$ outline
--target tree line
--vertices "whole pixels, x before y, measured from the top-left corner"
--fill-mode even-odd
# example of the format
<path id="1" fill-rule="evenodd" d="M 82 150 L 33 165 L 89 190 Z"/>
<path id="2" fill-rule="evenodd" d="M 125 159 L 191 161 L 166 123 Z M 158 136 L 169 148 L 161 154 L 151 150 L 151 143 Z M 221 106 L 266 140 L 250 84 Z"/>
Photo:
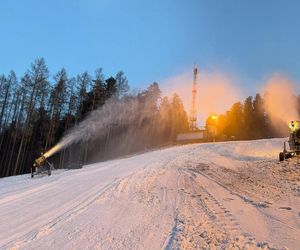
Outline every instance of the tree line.
<path id="1" fill-rule="evenodd" d="M 101 160 L 150 148 L 168 143 L 175 140 L 177 133 L 188 131 L 188 119 L 181 100 L 177 94 L 170 98 L 161 96 L 161 92 L 157 83 L 151 84 L 146 90 L 133 94 L 129 92 L 128 80 L 122 71 L 117 72 L 115 76 L 105 77 L 102 68 L 97 68 L 92 76 L 87 71 L 75 76 L 69 76 L 64 67 L 52 76 L 43 58 L 39 58 L 32 63 L 30 67 L 21 78 L 17 77 L 14 71 L 10 71 L 8 75 L 0 74 L 0 177 L 28 173 L 35 158 L 55 145 L 66 132 L 80 122 L 91 112 L 102 107 L 109 98 L 135 98 L 141 107 L 138 112 L 143 112 L 143 106 L 147 105 L 148 111 L 152 113 L 142 120 L 131 125 L 113 124 L 104 137 L 72 145 L 53 157 L 56 167 L 61 167 L 70 164 L 75 161 L 79 161 L 83 164 Z"/>
<path id="2" fill-rule="evenodd" d="M 230 109 L 224 114 L 216 116 L 209 116 L 206 121 L 206 128 L 208 132 L 208 139 L 223 140 L 245 140 L 280 137 L 287 136 L 289 129 L 287 120 L 284 124 L 279 119 L 276 124 L 273 124 L 268 113 L 265 108 L 265 98 L 258 93 L 254 97 L 248 96 L 243 103 L 239 102 L 234 103 Z M 298 114 L 300 110 L 300 95 L 296 97 L 299 103 L 298 108 Z"/>
<path id="3" fill-rule="evenodd" d="M 51 76 L 44 59 L 40 58 L 34 61 L 22 77 L 18 78 L 13 70 L 6 75 L 0 74 L 0 177 L 28 173 L 35 158 L 39 157 L 41 152 L 45 152 L 51 148 L 71 129 L 75 127 L 94 111 L 102 108 L 108 100 L 135 100 L 139 108 L 135 110 L 135 119 L 130 123 L 117 122 L 110 124 L 103 136 L 93 138 L 72 144 L 51 157 L 56 168 L 67 167 L 78 164 L 85 164 L 113 158 L 119 156 L 149 149 L 159 146 L 167 145 L 176 141 L 177 133 L 189 132 L 189 124 L 187 115 L 180 97 L 176 93 L 170 98 L 162 95 L 158 84 L 154 82 L 148 86 L 145 90 L 134 93 L 130 92 L 128 81 L 123 71 L 117 72 L 114 76 L 106 77 L 101 67 L 97 69 L 91 76 L 87 71 L 75 76 L 68 76 L 67 69 L 63 68 Z M 286 135 L 273 126 L 264 107 L 264 97 L 257 93 L 255 97 L 248 96 L 243 103 L 237 102 L 224 114 L 217 117 L 211 116 L 207 118 L 206 123 L 207 140 L 239 140 L 269 138 Z M 300 98 L 298 98 L 300 111 Z"/>

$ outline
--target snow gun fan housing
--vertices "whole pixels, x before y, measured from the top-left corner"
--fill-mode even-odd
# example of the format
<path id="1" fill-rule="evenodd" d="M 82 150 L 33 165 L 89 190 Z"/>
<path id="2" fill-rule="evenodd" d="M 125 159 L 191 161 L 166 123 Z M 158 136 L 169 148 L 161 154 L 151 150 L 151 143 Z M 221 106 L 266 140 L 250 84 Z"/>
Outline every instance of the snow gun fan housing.
<path id="1" fill-rule="evenodd" d="M 284 143 L 284 147 L 283 152 L 280 152 L 279 155 L 279 160 L 282 161 L 285 159 L 290 158 L 296 155 L 299 155 L 300 153 L 300 121 L 291 121 L 290 124 L 290 129 L 291 129 L 288 141 L 285 141 Z M 286 147 L 287 142 L 289 145 L 289 150 L 287 150 L 287 145 Z"/>
<path id="2" fill-rule="evenodd" d="M 44 165 L 44 163 L 46 159 L 46 157 L 42 154 L 40 155 L 42 156 L 36 159 L 35 160 L 33 164 L 34 167 L 42 167 L 40 166 Z"/>

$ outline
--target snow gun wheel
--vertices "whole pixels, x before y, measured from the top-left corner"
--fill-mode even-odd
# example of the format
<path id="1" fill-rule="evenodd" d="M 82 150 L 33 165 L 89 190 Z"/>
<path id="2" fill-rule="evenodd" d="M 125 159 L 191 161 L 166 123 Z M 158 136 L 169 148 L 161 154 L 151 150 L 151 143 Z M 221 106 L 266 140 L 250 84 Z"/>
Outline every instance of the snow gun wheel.
<path id="1" fill-rule="evenodd" d="M 293 154 L 291 153 L 286 153 L 285 155 L 285 159 L 288 159 L 293 157 Z"/>
<path id="2" fill-rule="evenodd" d="M 282 152 L 280 152 L 279 155 L 279 161 L 284 161 L 285 157 L 284 153 Z"/>

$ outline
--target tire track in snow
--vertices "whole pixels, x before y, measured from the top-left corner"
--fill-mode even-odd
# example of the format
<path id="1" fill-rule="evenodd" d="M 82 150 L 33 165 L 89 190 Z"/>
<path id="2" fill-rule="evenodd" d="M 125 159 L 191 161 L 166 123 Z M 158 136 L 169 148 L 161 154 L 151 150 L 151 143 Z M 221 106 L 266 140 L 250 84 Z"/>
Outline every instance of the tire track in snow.
<path id="1" fill-rule="evenodd" d="M 173 207 L 173 225 L 170 232 L 168 236 L 165 240 L 163 245 L 162 248 L 163 249 L 169 250 L 173 248 L 174 240 L 176 236 L 178 229 L 177 230 L 178 218 L 178 213 L 180 201 L 180 196 L 182 196 L 183 195 L 179 192 L 181 185 L 182 180 L 183 182 L 183 175 L 179 168 L 177 168 L 176 171 L 177 175 L 176 176 L 177 179 L 176 184 L 177 193 L 175 197 L 175 201 Z"/>
<path id="2" fill-rule="evenodd" d="M 171 241 L 175 243 L 175 247 L 184 248 L 195 248 L 200 242 L 200 245 L 215 246 L 228 246 L 235 238 L 242 237 L 239 233 L 241 230 L 240 226 L 233 216 L 231 212 L 227 209 L 210 193 L 199 183 L 194 179 L 193 175 L 184 169 L 183 171 L 185 175 L 183 188 L 181 190 L 185 196 L 183 203 L 186 208 L 179 209 L 179 218 L 181 219 L 176 218 L 176 232 Z M 186 216 L 186 213 L 180 214 L 182 209 L 186 209 L 195 211 L 197 212 L 193 215 Z M 196 216 L 200 218 L 200 223 L 195 220 Z M 248 243 L 254 239 L 252 237 L 251 239 L 247 239 Z M 169 244 L 169 250 L 174 246 Z M 190 202 L 191 199 L 196 202 Z"/>
<path id="3" fill-rule="evenodd" d="M 195 170 L 191 169 L 191 171 L 193 171 L 199 174 L 213 182 L 217 184 L 229 192 L 233 195 L 237 196 L 245 202 L 251 205 L 257 210 L 265 217 L 267 221 L 272 221 L 272 223 L 268 222 L 268 223 L 272 224 L 279 224 L 280 226 L 271 225 L 275 228 L 280 228 L 283 226 L 288 228 L 286 229 L 288 229 L 292 230 L 291 234 L 295 235 L 295 238 L 297 238 L 297 235 L 300 235 L 300 229 L 290 225 L 279 218 L 270 214 L 266 209 L 267 208 L 271 205 L 272 205 L 272 203 L 265 201 L 255 201 L 248 197 L 232 189 L 234 188 L 230 188 L 219 181 L 215 179 L 211 175 L 198 171 L 200 170 Z M 217 167 L 219 166 L 214 166 Z"/>
<path id="4" fill-rule="evenodd" d="M 103 193 L 110 188 L 114 186 L 123 179 L 127 178 L 125 176 L 124 178 L 116 180 L 113 182 L 99 188 L 97 185 L 94 189 L 89 189 L 87 192 L 80 194 L 79 199 L 71 200 L 67 205 L 63 205 L 66 207 L 58 216 L 53 218 L 51 221 L 44 225 L 36 228 L 24 235 L 17 240 L 15 239 L 9 242 L 2 247 L 7 248 L 18 248 L 30 242 L 38 239 L 43 236 L 47 235 L 53 231 L 55 227 L 59 226 L 64 223 L 81 213 L 94 203 L 99 199 L 100 199 Z"/>
<path id="5" fill-rule="evenodd" d="M 63 170 L 59 169 L 54 171 L 51 176 L 40 175 L 36 176 L 32 179 L 29 173 L 21 176 L 15 176 L 18 177 L 24 177 L 17 182 L 11 184 L 5 185 L 1 185 L 2 189 L 0 193 L 1 198 L 0 199 L 0 206 L 8 202 L 12 202 L 20 199 L 24 199 L 34 194 L 42 192 L 46 189 L 53 187 L 62 179 L 67 179 L 71 177 L 67 175 L 67 170 L 63 169 Z M 71 178 L 75 178 L 79 176 L 82 178 L 87 175 L 95 174 L 104 171 L 108 168 L 112 168 L 118 166 L 118 160 L 112 160 L 114 161 L 105 162 L 103 166 L 97 167 L 93 167 L 94 164 L 89 165 L 85 166 L 81 169 L 72 170 Z M 50 182 L 44 182 L 43 177 L 47 177 Z M 85 172 L 85 168 L 89 167 L 89 171 Z M 25 185 L 19 185 L 21 181 Z M 16 188 L 12 189 L 13 186 L 16 186 Z M 3 182 L 5 184 L 5 178 Z"/>
<path id="6" fill-rule="evenodd" d="M 263 235 L 259 234 L 260 241 L 256 241 L 253 231 L 257 233 L 254 229 L 255 223 L 251 223 L 252 231 L 245 223 L 245 219 L 242 219 L 243 225 L 238 222 L 241 218 L 234 218 L 233 214 L 237 214 L 238 210 L 236 205 L 230 207 L 234 208 L 233 210 L 227 207 L 230 205 L 230 201 L 239 201 L 241 207 L 254 214 L 253 218 L 261 217 L 265 223 L 264 227 L 266 227 L 269 223 L 270 218 L 284 225 L 285 223 L 277 219 L 266 212 L 263 206 L 259 202 L 255 202 L 232 190 L 215 180 L 209 175 L 200 171 L 196 168 L 190 167 L 187 170 L 191 175 L 195 177 L 195 182 L 205 184 L 199 187 L 210 197 L 212 201 L 220 207 L 223 211 L 222 218 L 226 214 L 233 218 L 230 219 L 230 221 L 234 222 L 234 227 L 230 229 L 230 233 L 231 232 L 239 232 L 241 235 L 236 237 L 240 238 L 244 238 L 243 240 L 246 245 L 250 244 L 251 246 L 255 243 L 257 248 L 270 249 L 278 249 L 270 246 L 267 242 L 271 240 L 273 242 L 274 238 L 270 239 L 270 235 L 266 234 L 266 231 Z M 230 198 L 223 199 L 222 203 L 213 193 L 218 192 L 218 188 L 220 190 L 224 189 L 223 196 L 227 191 Z M 215 224 L 222 226 L 230 225 L 230 223 L 224 223 L 223 219 L 219 220 Z M 278 243 L 278 241 L 275 241 L 279 249 L 282 249 L 282 244 Z M 299 229 L 285 225 L 294 230 L 295 230 L 299 233 Z M 217 189 L 212 193 L 214 184 L 216 184 Z M 212 209 L 217 216 L 220 213 L 216 210 Z M 273 224 L 270 229 L 277 228 Z M 293 231 L 295 240 L 297 238 L 297 232 L 295 235 Z M 249 205 L 253 207 L 250 211 L 249 209 Z M 259 227 L 263 227 L 261 223 Z M 223 203 L 229 204 L 227 206 Z M 208 201 L 207 204 L 211 204 Z"/>
<path id="7" fill-rule="evenodd" d="M 35 187 L 28 189 L 27 189 L 24 191 L 18 192 L 14 191 L 7 194 L 2 198 L 0 200 L 0 206 L 9 203 L 13 202 L 17 200 L 20 201 L 20 200 L 24 200 L 29 196 L 43 192 L 47 189 L 50 189 L 51 187 L 55 187 L 56 183 L 57 185 L 58 180 L 54 180 L 48 183 L 45 183 L 41 185 L 36 185 Z M 18 189 L 17 191 L 19 191 Z"/>

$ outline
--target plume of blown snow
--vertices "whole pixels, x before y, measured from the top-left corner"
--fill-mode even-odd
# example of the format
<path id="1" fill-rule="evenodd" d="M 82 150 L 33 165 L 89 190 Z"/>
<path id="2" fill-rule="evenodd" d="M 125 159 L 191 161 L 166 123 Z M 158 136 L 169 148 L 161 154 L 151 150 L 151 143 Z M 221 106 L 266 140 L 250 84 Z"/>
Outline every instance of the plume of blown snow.
<path id="1" fill-rule="evenodd" d="M 278 75 L 274 75 L 269 79 L 264 87 L 264 93 L 265 109 L 270 119 L 271 124 L 280 132 L 283 134 L 286 134 L 289 122 L 295 120 L 299 120 L 298 106 L 296 95 L 295 97 L 296 91 L 296 84 L 289 79 L 283 76 Z"/>
<path id="2" fill-rule="evenodd" d="M 227 74 L 216 72 L 211 72 L 199 71 L 197 83 L 197 96 L 196 103 L 198 123 L 204 125 L 208 116 L 212 114 L 219 114 L 223 113 L 229 109 L 233 103 L 239 101 L 241 98 L 241 92 L 235 83 L 235 79 Z M 171 97 L 175 92 L 179 95 L 183 102 L 186 111 L 188 115 L 191 107 L 192 94 L 193 73 L 189 71 L 167 79 L 163 81 L 161 87 L 163 95 Z"/>
<path id="3" fill-rule="evenodd" d="M 129 125 L 135 122 L 139 122 L 146 118 L 150 116 L 151 112 L 148 108 L 147 101 L 141 108 L 141 104 L 137 98 L 133 98 L 129 96 L 127 96 L 120 99 L 116 98 L 112 98 L 106 101 L 106 103 L 100 108 L 91 112 L 84 120 L 70 130 L 68 132 L 57 145 L 52 148 L 52 149 L 45 153 L 46 158 L 74 143 L 82 141 L 87 141 L 91 139 L 95 139 L 100 138 L 108 134 L 110 128 L 115 125 Z"/>

